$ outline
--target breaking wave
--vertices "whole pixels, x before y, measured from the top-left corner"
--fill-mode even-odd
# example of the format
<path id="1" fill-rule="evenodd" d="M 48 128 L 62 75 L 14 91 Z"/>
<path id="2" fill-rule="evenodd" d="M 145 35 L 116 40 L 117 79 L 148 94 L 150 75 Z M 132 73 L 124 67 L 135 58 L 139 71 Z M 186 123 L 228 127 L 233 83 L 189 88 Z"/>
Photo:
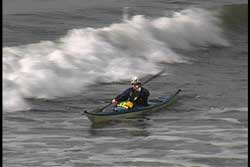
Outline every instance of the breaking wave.
<path id="1" fill-rule="evenodd" d="M 25 98 L 54 98 L 60 96 L 66 96 L 76 94 L 87 89 L 87 86 L 99 82 L 113 82 L 128 79 L 133 75 L 141 77 L 159 72 L 161 70 L 158 63 L 186 63 L 187 59 L 181 55 L 177 54 L 173 49 L 179 49 L 188 50 L 211 45 L 226 46 L 230 44 L 223 38 L 221 29 L 218 25 L 219 21 L 218 18 L 208 11 L 196 8 L 193 8 L 173 13 L 173 16 L 165 16 L 158 18 L 148 18 L 142 15 L 137 15 L 130 18 L 126 16 L 124 21 L 120 23 L 114 23 L 107 27 L 99 28 L 87 28 L 70 30 L 65 36 L 55 41 L 43 41 L 39 43 L 32 44 L 13 47 L 3 47 L 3 105 L 5 111 L 11 111 L 25 109 L 29 107 L 25 102 Z"/>

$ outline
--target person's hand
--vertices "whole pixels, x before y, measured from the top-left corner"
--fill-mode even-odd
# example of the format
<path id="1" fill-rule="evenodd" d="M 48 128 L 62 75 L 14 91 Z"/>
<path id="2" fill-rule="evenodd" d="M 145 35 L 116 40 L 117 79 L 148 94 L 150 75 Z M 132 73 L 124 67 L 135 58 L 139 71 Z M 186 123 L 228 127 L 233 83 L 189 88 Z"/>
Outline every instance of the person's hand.
<path id="1" fill-rule="evenodd" d="M 117 105 L 118 101 L 115 99 L 113 99 L 112 102 L 113 105 Z"/>

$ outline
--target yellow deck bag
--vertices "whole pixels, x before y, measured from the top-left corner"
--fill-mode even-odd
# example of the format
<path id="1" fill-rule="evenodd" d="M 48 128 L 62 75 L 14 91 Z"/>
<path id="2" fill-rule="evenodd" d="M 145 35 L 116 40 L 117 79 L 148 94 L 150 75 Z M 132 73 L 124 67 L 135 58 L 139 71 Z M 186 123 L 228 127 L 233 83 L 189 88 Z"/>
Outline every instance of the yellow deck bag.
<path id="1" fill-rule="evenodd" d="M 128 109 L 133 107 L 134 105 L 132 102 L 128 101 L 123 101 L 125 102 L 121 102 L 116 106 L 122 107 Z"/>

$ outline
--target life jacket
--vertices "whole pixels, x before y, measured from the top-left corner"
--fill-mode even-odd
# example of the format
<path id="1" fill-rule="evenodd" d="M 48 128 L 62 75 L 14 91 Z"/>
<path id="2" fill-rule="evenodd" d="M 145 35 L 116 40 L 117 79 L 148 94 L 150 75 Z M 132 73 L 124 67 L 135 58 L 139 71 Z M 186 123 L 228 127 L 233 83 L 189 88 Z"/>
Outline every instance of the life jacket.
<path id="1" fill-rule="evenodd" d="M 121 107 L 127 109 L 132 108 L 134 105 L 135 104 L 130 101 L 124 101 L 122 102 L 121 102 L 116 106 Z"/>
<path id="2" fill-rule="evenodd" d="M 130 94 L 129 101 L 134 102 L 137 100 L 138 100 L 140 93 L 141 92 L 136 91 L 132 91 Z"/>

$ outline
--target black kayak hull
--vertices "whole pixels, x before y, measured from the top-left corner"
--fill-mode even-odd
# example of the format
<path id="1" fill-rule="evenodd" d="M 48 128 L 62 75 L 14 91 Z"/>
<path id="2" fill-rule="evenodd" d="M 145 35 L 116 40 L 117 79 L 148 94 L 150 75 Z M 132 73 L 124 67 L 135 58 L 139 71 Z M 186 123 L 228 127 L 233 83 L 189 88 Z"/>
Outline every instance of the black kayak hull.
<path id="1" fill-rule="evenodd" d="M 136 107 L 132 109 L 128 110 L 117 110 L 109 109 L 107 110 L 103 109 L 92 111 L 93 112 L 84 111 L 85 114 L 92 123 L 96 123 L 109 121 L 123 119 L 136 117 L 143 114 L 152 112 L 157 111 L 161 109 L 165 108 L 169 106 L 175 102 L 181 90 L 180 89 L 172 95 L 168 96 L 164 96 L 157 99 L 153 99 L 148 101 L 149 105 L 145 107 Z"/>

